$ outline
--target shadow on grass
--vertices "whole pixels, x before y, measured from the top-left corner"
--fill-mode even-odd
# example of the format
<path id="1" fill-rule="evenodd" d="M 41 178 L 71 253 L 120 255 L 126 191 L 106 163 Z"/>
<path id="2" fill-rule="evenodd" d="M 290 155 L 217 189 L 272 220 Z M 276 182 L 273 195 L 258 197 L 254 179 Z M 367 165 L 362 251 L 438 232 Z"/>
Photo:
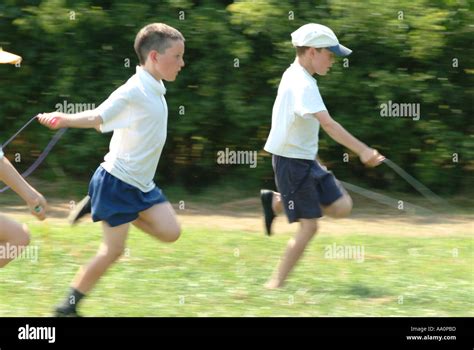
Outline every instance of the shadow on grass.
<path id="1" fill-rule="evenodd" d="M 356 284 L 349 286 L 349 288 L 344 292 L 350 295 L 354 295 L 359 297 L 362 298 L 380 298 L 390 296 L 387 292 L 382 289 L 376 288 L 371 288 L 364 285 Z"/>

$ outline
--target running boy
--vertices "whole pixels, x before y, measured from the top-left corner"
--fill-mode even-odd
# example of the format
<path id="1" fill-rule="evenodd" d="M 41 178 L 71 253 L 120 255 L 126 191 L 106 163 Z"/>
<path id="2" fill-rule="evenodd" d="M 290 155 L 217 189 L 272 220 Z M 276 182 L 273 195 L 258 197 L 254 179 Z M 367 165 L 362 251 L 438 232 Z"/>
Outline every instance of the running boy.
<path id="1" fill-rule="evenodd" d="M 180 226 L 177 221 L 175 212 L 163 193 L 155 184 L 153 180 L 167 134 L 167 106 L 164 95 L 166 91 L 163 80 L 174 81 L 184 64 L 184 37 L 179 31 L 165 24 L 155 23 L 146 26 L 139 31 L 135 39 L 134 47 L 140 63 L 135 74 L 123 85 L 116 90 L 97 109 L 76 114 L 51 113 L 42 115 L 38 118 L 42 124 L 54 129 L 69 127 L 98 129 L 103 133 L 113 131 L 109 152 L 91 179 L 89 189 L 92 215 L 93 221 L 102 221 L 103 229 L 103 241 L 96 255 L 87 265 L 80 269 L 72 283 L 72 287 L 64 303 L 55 310 L 57 316 L 77 316 L 77 306 L 81 299 L 88 293 L 107 270 L 123 253 L 130 224 L 134 225 L 143 231 L 165 242 L 174 242 L 180 237 Z"/>
<path id="2" fill-rule="evenodd" d="M 26 181 L 17 171 L 4 155 L 3 151 L 0 147 L 0 181 L 2 181 L 18 194 L 27 204 L 32 214 L 41 220 L 45 219 L 47 204 L 45 198 Z M 0 255 L 0 268 L 4 266 L 20 254 L 23 249 L 30 243 L 30 237 L 28 229 L 26 225 L 22 225 L 0 214 L 0 251 L 5 252 L 15 252 L 15 254 L 4 254 Z M 21 57 L 4 51 L 0 49 L 0 64 L 15 64 L 21 62 Z"/>
<path id="3" fill-rule="evenodd" d="M 323 128 L 331 138 L 356 153 L 364 164 L 371 167 L 379 165 L 384 157 L 354 137 L 330 116 L 319 92 L 316 80 L 311 75 L 326 75 L 334 61 L 334 56 L 348 56 L 352 51 L 341 44 L 332 30 L 325 26 L 313 23 L 304 25 L 291 34 L 293 44 L 296 49 L 296 59 L 284 73 L 281 80 L 272 113 L 272 127 L 264 149 L 271 154 L 276 183 L 279 193 L 267 190 L 261 190 L 261 199 L 265 217 L 266 232 L 270 236 L 272 223 L 275 216 L 284 210 L 290 223 L 300 221 L 300 227 L 294 238 L 289 241 L 286 251 L 275 272 L 265 286 L 270 289 L 281 287 L 292 269 L 302 255 L 306 246 L 317 231 L 317 219 L 324 215 L 337 218 L 349 216 L 352 208 L 352 200 L 331 172 L 317 162 L 319 126 Z"/>

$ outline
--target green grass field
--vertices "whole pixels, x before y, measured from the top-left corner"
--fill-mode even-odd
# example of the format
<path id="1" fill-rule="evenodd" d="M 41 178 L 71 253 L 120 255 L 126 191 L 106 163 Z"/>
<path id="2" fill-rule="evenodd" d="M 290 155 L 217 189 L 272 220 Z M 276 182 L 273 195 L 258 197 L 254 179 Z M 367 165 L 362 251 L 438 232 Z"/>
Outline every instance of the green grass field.
<path id="1" fill-rule="evenodd" d="M 99 283 L 81 305 L 80 312 L 86 316 L 334 316 L 474 316 L 473 255 L 472 226 L 465 226 L 469 232 L 459 232 L 445 236 L 406 236 L 402 229 L 399 235 L 387 235 L 382 229 L 363 234 L 360 225 L 352 233 L 339 235 L 323 231 L 317 236 L 283 289 L 270 291 L 263 288 L 264 283 L 274 269 L 292 232 L 279 233 L 269 239 L 260 233 L 236 229 L 211 229 L 196 225 L 184 225 L 182 237 L 174 244 L 162 244 L 134 228 L 130 232 L 126 254 Z M 29 219 L 28 223 L 33 236 L 31 245 L 38 247 L 38 262 L 20 258 L 0 270 L 0 316 L 51 316 L 52 307 L 62 300 L 77 269 L 94 255 L 101 238 L 101 224 L 86 223 L 70 228 L 64 221 L 35 223 Z M 357 246 L 364 248 L 363 260 L 328 258 L 325 247 Z"/>

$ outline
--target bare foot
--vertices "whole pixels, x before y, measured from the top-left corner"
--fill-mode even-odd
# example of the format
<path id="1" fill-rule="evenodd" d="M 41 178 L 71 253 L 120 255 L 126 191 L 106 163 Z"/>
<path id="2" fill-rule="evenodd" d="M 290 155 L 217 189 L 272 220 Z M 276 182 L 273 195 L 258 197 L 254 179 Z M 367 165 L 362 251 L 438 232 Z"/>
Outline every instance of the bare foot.
<path id="1" fill-rule="evenodd" d="M 279 288 L 283 286 L 283 283 L 281 283 L 277 281 L 272 279 L 272 280 L 267 281 L 264 286 L 267 289 L 275 289 Z"/>

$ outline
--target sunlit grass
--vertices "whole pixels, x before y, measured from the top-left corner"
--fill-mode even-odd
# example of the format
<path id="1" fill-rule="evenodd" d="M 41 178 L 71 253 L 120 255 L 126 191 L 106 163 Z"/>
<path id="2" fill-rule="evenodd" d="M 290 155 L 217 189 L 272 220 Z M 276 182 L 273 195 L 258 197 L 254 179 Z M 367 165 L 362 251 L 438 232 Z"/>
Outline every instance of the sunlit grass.
<path id="1" fill-rule="evenodd" d="M 472 240 L 467 237 L 433 238 L 387 237 L 381 232 L 375 235 L 317 236 L 283 289 L 272 291 L 264 290 L 263 285 L 276 265 L 290 235 L 279 235 L 270 238 L 248 232 L 211 230 L 186 227 L 179 241 L 173 244 L 163 244 L 134 229 L 130 233 L 126 254 L 109 272 L 84 301 L 79 310 L 86 316 L 473 316 L 473 271 Z M 36 263 L 29 260 L 17 260 L 0 271 L 0 316 L 49 316 L 53 307 L 64 298 L 70 282 L 78 267 L 88 261 L 95 252 L 101 238 L 101 224 L 83 224 L 73 228 L 61 224 L 33 223 L 29 225 L 33 236 L 32 245 L 39 247 L 39 258 Z M 364 249 L 363 261 L 356 259 L 331 257 L 326 254 L 329 247 L 344 247 L 355 246 Z"/>

